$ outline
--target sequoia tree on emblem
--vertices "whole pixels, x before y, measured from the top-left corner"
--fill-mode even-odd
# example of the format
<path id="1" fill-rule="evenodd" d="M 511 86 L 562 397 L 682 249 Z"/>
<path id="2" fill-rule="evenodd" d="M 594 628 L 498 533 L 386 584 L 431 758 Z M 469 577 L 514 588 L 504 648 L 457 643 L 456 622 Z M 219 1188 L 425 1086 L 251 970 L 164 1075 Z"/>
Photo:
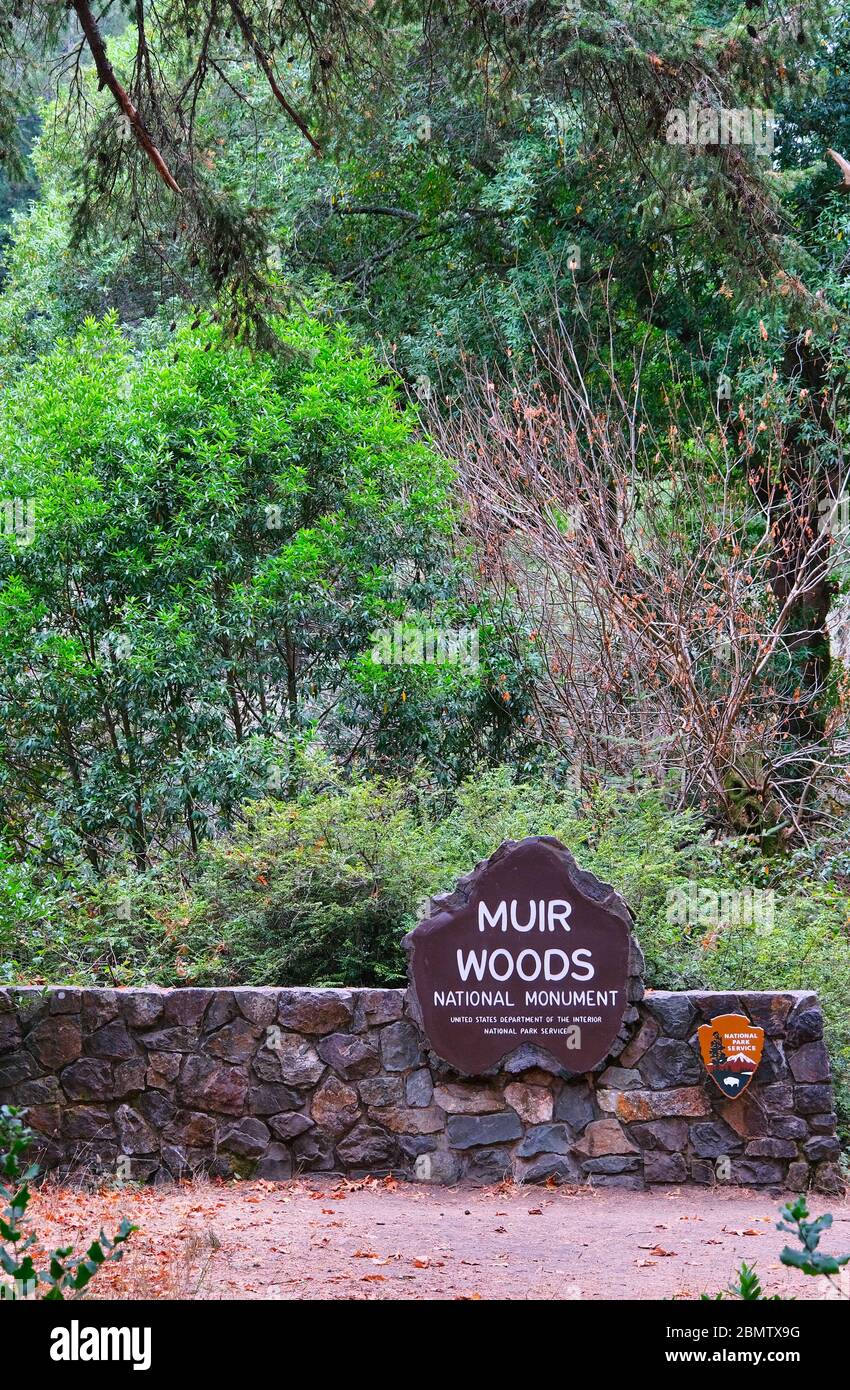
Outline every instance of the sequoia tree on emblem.
<path id="1" fill-rule="evenodd" d="M 698 1036 L 703 1061 L 709 1074 L 726 1097 L 735 1098 L 746 1090 L 761 1060 L 764 1042 L 764 1030 L 739 1014 L 723 1014 L 698 1027 Z"/>

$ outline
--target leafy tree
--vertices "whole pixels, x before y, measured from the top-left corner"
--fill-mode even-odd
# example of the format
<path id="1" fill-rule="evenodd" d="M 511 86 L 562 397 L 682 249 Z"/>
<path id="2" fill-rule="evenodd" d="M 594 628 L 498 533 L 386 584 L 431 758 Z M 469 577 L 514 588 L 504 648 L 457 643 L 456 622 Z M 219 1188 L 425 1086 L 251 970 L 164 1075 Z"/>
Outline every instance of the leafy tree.
<path id="1" fill-rule="evenodd" d="M 70 93 L 73 108 L 87 116 L 82 154 L 83 186 L 78 212 L 83 226 L 103 199 L 110 204 L 117 185 L 128 196 L 136 226 L 142 226 L 163 201 L 179 227 L 203 253 L 217 292 L 249 288 L 259 304 L 267 304 L 264 278 L 257 270 L 263 259 L 262 223 L 254 216 L 236 216 L 214 181 L 207 178 L 203 147 L 196 141 L 195 108 L 206 82 L 223 80 L 237 91 L 238 71 L 247 61 L 257 67 L 274 98 L 282 120 L 293 124 L 316 153 L 322 148 L 298 106 L 285 72 L 291 46 L 309 63 L 311 96 L 321 109 L 330 109 L 338 75 L 359 72 L 380 46 L 380 28 L 368 8 L 347 0 L 321 0 L 306 16 L 299 5 L 274 5 L 265 0 L 187 0 L 179 5 L 127 7 L 115 0 L 95 11 L 87 0 L 72 0 L 66 8 L 41 0 L 0 4 L 0 137 L 4 159 L 13 172 L 22 166 L 17 120 L 50 84 Z M 105 98 L 88 107 L 88 76 Z"/>
<path id="2" fill-rule="evenodd" d="M 176 330 L 169 345 L 135 358 L 113 318 L 94 323 L 22 372 L 0 413 L 5 495 L 34 510 L 34 535 L 0 539 L 0 701 L 3 713 L 1 797 L 11 843 L 56 861 L 77 844 L 97 872 L 111 853 L 125 846 L 141 871 L 155 852 L 186 842 L 193 851 L 207 832 L 229 821 L 240 798 L 286 787 L 287 758 L 300 733 L 313 727 L 349 757 L 364 757 L 392 727 L 395 759 L 418 755 L 428 720 L 432 755 L 446 754 L 458 727 L 445 728 L 446 709 L 478 701 L 478 671 L 455 677 L 436 711 L 424 695 L 418 706 L 420 728 L 402 731 L 393 713 L 404 692 L 382 681 L 371 691 L 355 671 L 376 627 L 412 612 L 449 627 L 461 611 L 448 544 L 452 522 L 449 466 L 412 435 L 413 418 L 370 355 L 354 349 L 346 332 L 296 314 L 280 327 L 280 353 L 261 358 L 223 342 L 221 329 L 204 321 Z M 475 729 L 451 751 L 457 763 L 477 747 Z"/>
<path id="3" fill-rule="evenodd" d="M 362 5 L 326 0 L 305 15 L 299 6 L 256 0 L 191 0 L 178 6 L 125 9 L 114 0 L 95 13 L 86 0 L 73 0 L 67 12 L 38 0 L 8 6 L 0 53 L 0 111 L 12 162 L 22 61 L 33 75 L 29 100 L 38 100 L 47 66 L 69 120 L 82 131 L 77 221 L 82 230 L 107 209 L 117 210 L 167 264 L 174 239 L 203 264 L 215 294 L 233 291 L 231 309 L 255 317 L 270 300 L 266 260 L 276 204 L 237 196 L 230 160 L 219 161 L 208 120 L 211 102 L 243 125 L 248 149 L 258 93 L 264 93 L 269 129 L 291 133 L 312 153 L 345 161 L 343 197 L 331 205 L 349 234 L 352 217 L 364 217 L 365 257 L 347 255 L 349 276 L 367 285 L 380 265 L 413 269 L 422 251 L 453 267 L 452 284 L 463 289 L 470 266 L 476 288 L 481 265 L 528 287 L 526 268 L 539 275 L 577 183 L 587 196 L 573 200 L 575 228 L 596 241 L 618 226 L 623 233 L 618 272 L 647 306 L 659 284 L 695 289 L 704 269 L 693 247 L 726 249 L 727 271 L 748 288 L 781 267 L 784 238 L 769 178 L 748 150 L 714 145 L 696 154 L 674 150 L 665 140 L 667 113 L 696 99 L 736 106 L 791 99 L 812 80 L 813 58 L 833 16 L 827 3 L 810 6 L 804 23 L 778 6 L 766 5 L 755 25 L 748 9 L 727 3 L 647 4 L 602 0 L 566 8 L 556 0 L 504 5 L 500 0 Z M 371 167 L 358 174 L 349 157 L 358 150 Z M 564 153 L 559 170 L 538 146 Z M 388 151 L 387 178 L 376 166 Z M 394 183 L 402 198 L 384 197 Z M 238 286 L 252 297 L 240 305 Z M 426 119 L 431 140 L 420 139 Z"/>

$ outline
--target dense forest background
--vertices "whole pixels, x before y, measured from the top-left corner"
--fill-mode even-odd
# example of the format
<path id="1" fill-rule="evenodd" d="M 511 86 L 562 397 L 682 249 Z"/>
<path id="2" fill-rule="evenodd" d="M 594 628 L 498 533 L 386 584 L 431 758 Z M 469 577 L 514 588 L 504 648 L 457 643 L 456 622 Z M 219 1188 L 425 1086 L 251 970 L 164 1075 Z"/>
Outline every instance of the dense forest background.
<path id="1" fill-rule="evenodd" d="M 850 875 L 847 657 L 850 653 L 846 368 L 850 346 L 850 24 L 839 4 L 501 0 L 329 0 L 305 7 L 287 0 L 107 0 L 103 7 L 23 0 L 0 4 L 1 283 L 0 288 L 0 981 L 389 983 L 402 979 L 401 937 L 425 901 L 510 835 L 553 833 L 630 900 L 655 985 L 818 989 L 825 1007 L 845 1124 L 850 1120 Z M 736 113 L 736 139 L 725 139 L 719 113 Z"/>

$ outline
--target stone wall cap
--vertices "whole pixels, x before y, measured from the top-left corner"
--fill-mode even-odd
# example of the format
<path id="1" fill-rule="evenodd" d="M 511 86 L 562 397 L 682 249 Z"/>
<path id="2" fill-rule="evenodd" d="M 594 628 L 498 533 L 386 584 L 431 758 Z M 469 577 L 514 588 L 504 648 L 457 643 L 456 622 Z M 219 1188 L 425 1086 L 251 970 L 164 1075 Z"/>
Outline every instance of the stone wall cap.
<path id="1" fill-rule="evenodd" d="M 192 985 L 161 986 L 152 984 L 108 986 L 104 985 L 52 984 L 30 984 L 8 983 L 1 989 L 17 995 L 30 994 L 42 996 L 76 990 L 89 994 L 124 994 L 153 993 L 164 996 L 183 994 L 189 991 L 212 995 L 224 993 L 270 994 L 293 993 L 316 993 L 351 996 L 382 994 L 402 995 L 406 992 L 404 986 L 311 986 L 275 985 L 260 986 L 240 985 L 202 986 Z"/>
<path id="2" fill-rule="evenodd" d="M 774 997 L 798 1000 L 815 997 L 816 993 L 815 989 L 804 989 L 800 990 L 780 989 L 743 990 L 731 988 L 714 990 L 694 988 L 682 990 L 671 990 L 647 988 L 644 996 L 645 1000 L 675 997 L 681 997 L 707 999 L 728 999 L 732 996 L 742 1001 Z"/>

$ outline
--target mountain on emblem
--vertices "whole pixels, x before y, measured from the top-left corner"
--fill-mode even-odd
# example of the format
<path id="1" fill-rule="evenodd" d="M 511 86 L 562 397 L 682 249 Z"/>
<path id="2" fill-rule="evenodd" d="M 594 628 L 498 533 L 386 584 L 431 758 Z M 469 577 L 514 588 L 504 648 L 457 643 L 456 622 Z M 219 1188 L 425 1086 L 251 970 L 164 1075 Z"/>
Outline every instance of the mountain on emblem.
<path id="1" fill-rule="evenodd" d="M 746 1090 L 761 1060 L 764 1042 L 764 1029 L 754 1025 L 741 1014 L 723 1014 L 698 1027 L 698 1036 L 702 1058 L 708 1072 L 723 1093 L 730 1098 L 736 1098 Z"/>

